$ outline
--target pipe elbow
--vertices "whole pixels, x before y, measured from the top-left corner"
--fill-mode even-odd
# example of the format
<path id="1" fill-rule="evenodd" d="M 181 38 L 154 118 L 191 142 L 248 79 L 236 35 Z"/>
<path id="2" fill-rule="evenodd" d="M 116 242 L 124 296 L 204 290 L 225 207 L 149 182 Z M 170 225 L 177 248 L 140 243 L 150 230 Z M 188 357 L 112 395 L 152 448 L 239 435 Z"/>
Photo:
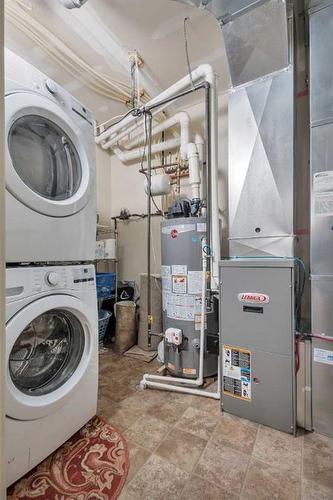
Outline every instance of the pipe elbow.
<path id="1" fill-rule="evenodd" d="M 216 84 L 215 83 L 215 75 L 213 67 L 209 64 L 205 63 L 205 64 L 200 65 L 197 69 L 201 76 L 204 77 L 205 80 L 212 85 Z"/>
<path id="2" fill-rule="evenodd" d="M 184 111 L 179 111 L 174 115 L 176 120 L 183 126 L 189 126 L 190 124 L 190 118 L 188 113 Z"/>

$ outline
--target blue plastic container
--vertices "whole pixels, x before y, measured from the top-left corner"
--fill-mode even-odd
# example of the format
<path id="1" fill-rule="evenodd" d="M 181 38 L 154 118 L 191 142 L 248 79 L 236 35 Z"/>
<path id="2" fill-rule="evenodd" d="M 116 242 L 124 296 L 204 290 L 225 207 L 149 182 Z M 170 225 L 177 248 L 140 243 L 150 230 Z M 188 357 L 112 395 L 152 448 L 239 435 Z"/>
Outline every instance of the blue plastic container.
<path id="1" fill-rule="evenodd" d="M 108 299 L 112 297 L 114 293 L 116 281 L 116 273 L 96 273 L 96 277 L 97 297 L 99 299 Z"/>

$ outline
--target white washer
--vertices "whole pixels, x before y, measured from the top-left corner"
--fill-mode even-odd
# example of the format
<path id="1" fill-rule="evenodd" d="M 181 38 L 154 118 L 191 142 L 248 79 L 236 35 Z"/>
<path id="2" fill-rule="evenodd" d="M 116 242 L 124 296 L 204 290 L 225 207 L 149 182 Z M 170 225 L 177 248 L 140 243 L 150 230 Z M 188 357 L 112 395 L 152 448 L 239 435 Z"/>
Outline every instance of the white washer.
<path id="1" fill-rule="evenodd" d="M 95 271 L 92 265 L 85 265 L 60 267 L 27 267 L 7 268 L 6 273 L 6 431 L 7 475 L 8 485 L 13 483 L 39 463 L 62 444 L 96 414 L 98 383 L 98 328 Z"/>
<path id="2" fill-rule="evenodd" d="M 95 172 L 95 149 L 92 114 L 66 91 L 35 68 L 15 54 L 6 49 L 5 54 L 5 127 L 6 139 L 5 150 L 6 174 L 6 263 L 39 262 L 74 262 L 93 260 L 95 251 L 96 219 Z"/>

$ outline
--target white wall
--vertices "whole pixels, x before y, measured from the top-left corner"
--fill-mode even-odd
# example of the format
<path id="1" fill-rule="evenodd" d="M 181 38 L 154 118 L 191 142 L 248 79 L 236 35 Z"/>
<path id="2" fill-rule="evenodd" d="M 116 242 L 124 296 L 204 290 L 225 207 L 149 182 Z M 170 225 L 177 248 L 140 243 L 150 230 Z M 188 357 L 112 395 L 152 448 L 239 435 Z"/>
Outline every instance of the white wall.
<path id="1" fill-rule="evenodd" d="M 97 212 L 99 216 L 99 224 L 110 225 L 111 209 L 111 159 L 110 154 L 98 147 L 96 147 L 96 180 L 97 202 Z"/>

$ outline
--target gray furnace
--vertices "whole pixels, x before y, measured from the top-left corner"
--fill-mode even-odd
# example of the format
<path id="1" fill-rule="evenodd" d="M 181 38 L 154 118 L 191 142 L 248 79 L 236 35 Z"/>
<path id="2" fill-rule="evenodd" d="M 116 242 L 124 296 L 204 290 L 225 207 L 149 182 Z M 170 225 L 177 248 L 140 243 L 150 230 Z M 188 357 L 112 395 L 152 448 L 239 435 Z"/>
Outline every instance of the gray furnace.
<path id="1" fill-rule="evenodd" d="M 225 411 L 293 434 L 296 428 L 295 393 L 294 314 L 294 290 L 295 286 L 294 269 L 295 263 L 294 259 L 264 258 L 236 258 L 220 262 L 220 313 L 222 406 Z"/>

